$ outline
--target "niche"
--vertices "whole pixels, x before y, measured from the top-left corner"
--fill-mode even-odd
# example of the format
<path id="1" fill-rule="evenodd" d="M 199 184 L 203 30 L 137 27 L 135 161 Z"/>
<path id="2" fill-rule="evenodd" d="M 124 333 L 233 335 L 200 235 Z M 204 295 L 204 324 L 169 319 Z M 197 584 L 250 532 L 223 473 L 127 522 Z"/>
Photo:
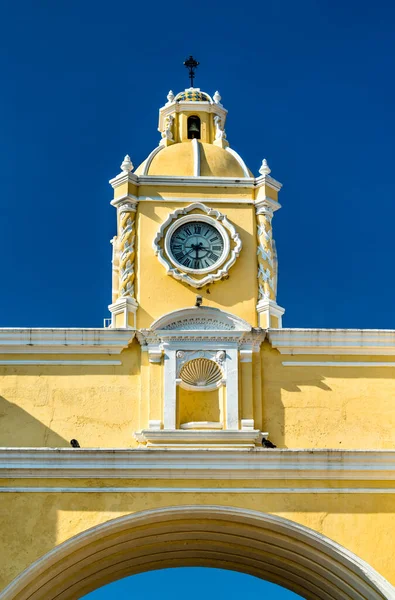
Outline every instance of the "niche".
<path id="1" fill-rule="evenodd" d="M 188 139 L 200 139 L 201 137 L 201 125 L 200 118 L 197 116 L 193 115 L 189 117 L 188 118 L 187 123 Z"/>

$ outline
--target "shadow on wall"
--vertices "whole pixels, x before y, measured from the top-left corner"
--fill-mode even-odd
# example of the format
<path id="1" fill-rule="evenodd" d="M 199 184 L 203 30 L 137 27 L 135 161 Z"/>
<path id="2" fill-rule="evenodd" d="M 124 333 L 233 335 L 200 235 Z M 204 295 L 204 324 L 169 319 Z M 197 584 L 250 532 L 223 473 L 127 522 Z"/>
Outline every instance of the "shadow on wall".
<path id="1" fill-rule="evenodd" d="M 301 361 L 318 361 L 317 357 L 306 356 L 294 357 L 282 354 L 270 346 L 269 342 L 265 342 L 262 348 L 263 410 L 263 430 L 269 432 L 269 439 L 280 448 L 386 449 L 395 446 L 393 400 L 395 393 L 394 369 L 384 367 L 360 368 L 329 366 L 284 366 L 282 362 L 291 362 L 297 359 Z M 347 361 L 347 357 L 326 356 L 327 360 Z"/>
<path id="2" fill-rule="evenodd" d="M 63 438 L 49 428 L 37 419 L 17 405 L 0 396 L 0 447 L 70 447 L 69 441 Z"/>

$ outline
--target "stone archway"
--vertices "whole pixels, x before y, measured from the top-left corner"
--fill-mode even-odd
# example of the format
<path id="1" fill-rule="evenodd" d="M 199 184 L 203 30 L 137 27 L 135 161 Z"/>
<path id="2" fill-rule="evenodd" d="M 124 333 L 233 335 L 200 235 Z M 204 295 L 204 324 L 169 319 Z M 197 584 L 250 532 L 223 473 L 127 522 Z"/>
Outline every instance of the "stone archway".
<path id="1" fill-rule="evenodd" d="M 198 566 L 214 567 L 244 572 L 283 586 L 310 600 L 362 600 L 395 599 L 395 589 L 369 565 L 341 546 L 312 530 L 282 518 L 248 510 L 216 506 L 184 506 L 144 511 L 115 519 L 81 533 L 60 545 L 34 563 L 10 584 L 0 596 L 1 600 L 70 600 L 79 598 L 86 593 L 122 577 L 146 571 L 169 567 Z"/>

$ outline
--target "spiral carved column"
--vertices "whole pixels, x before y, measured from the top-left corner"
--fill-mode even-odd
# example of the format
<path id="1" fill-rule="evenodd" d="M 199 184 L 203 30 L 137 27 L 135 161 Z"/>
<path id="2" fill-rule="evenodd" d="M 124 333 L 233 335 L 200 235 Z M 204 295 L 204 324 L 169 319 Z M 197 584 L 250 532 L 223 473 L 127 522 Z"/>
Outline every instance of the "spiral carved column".
<path id="1" fill-rule="evenodd" d="M 269 200 L 265 200 L 260 202 L 256 208 L 257 222 L 257 229 L 258 287 L 258 300 L 257 309 L 259 326 L 265 328 L 275 328 L 282 327 L 282 316 L 284 313 L 284 309 L 276 304 L 277 289 L 277 254 L 272 232 L 272 220 L 274 208 Z"/>
<path id="2" fill-rule="evenodd" d="M 275 256 L 272 232 L 272 225 L 273 209 L 265 203 L 258 207 L 256 212 L 257 216 L 257 225 L 258 247 L 257 251 L 258 259 L 258 300 L 275 300 L 276 295 L 275 284 L 275 266 L 274 262 Z"/>
<path id="3" fill-rule="evenodd" d="M 135 290 L 134 286 L 135 274 L 134 266 L 135 256 L 135 227 L 136 205 L 130 202 L 127 202 L 119 206 L 119 297 L 135 297 Z"/>

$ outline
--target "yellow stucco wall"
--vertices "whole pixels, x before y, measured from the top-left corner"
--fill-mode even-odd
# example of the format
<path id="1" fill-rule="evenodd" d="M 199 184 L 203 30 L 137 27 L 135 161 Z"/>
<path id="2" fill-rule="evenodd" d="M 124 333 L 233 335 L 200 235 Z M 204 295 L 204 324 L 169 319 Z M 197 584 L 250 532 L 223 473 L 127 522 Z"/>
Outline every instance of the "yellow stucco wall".
<path id="1" fill-rule="evenodd" d="M 381 367 L 351 367 L 315 366 L 286 367 L 281 363 L 292 361 L 292 357 L 282 355 L 266 342 L 262 348 L 263 406 L 263 429 L 270 432 L 270 437 L 279 447 L 296 448 L 387 449 L 395 447 L 395 413 L 394 409 L 395 387 L 395 368 Z M 347 361 L 351 357 L 343 356 L 324 356 L 329 361 Z M 298 355 L 297 361 L 316 361 L 318 356 Z M 362 356 L 364 362 L 377 361 L 377 357 Z M 379 361 L 391 361 L 391 357 L 380 357 Z"/>
<path id="2" fill-rule="evenodd" d="M 102 366 L 72 365 L 46 366 L 38 365 L 0 366 L 0 445 L 4 447 L 10 446 L 35 447 L 43 446 L 56 447 L 69 446 L 70 439 L 77 438 L 83 446 L 100 447 L 129 447 L 133 444 L 132 435 L 139 422 L 140 386 L 140 345 L 135 341 L 127 351 L 122 353 L 120 366 Z M 55 360 L 54 355 L 33 355 L 36 360 Z M 94 355 L 82 355 L 81 359 L 88 360 L 107 359 L 105 357 Z M 26 360 L 26 355 L 12 355 L 13 360 Z M 78 360 L 78 355 L 66 355 L 67 359 Z M 9 359 L 9 355 L 0 355 L 0 358 Z"/>
<path id="3" fill-rule="evenodd" d="M 0 432 L 1 446 L 64 447 L 73 438 L 77 438 L 83 447 L 136 447 L 133 432 L 146 428 L 150 419 L 163 420 L 163 366 L 148 362 L 148 355 L 135 340 L 128 349 L 115 356 L 122 364 L 118 366 L 40 366 L 26 365 L 0 366 Z M 389 449 L 395 447 L 395 414 L 393 408 L 395 393 L 394 369 L 381 367 L 288 367 L 281 364 L 292 359 L 271 348 L 269 342 L 264 342 L 260 353 L 254 354 L 252 363 L 240 363 L 240 418 L 254 418 L 256 428 L 269 432 L 270 438 L 280 448 Z M 218 392 L 190 392 L 179 390 L 180 422 L 192 420 L 217 420 L 222 404 Z M 39 360 L 53 360 L 55 355 L 34 355 Z M 298 355 L 298 360 L 314 360 L 313 356 Z M 364 356 L 364 362 L 375 361 L 377 357 Z M 348 357 L 334 356 L 330 360 L 343 361 Z M 83 355 L 84 359 L 98 359 L 97 355 Z M 15 360 L 26 358 L 26 355 L 12 355 Z M 380 357 L 381 361 L 391 361 L 391 357 Z M 169 277 L 167 283 L 177 285 Z M 10 356 L 0 355 L 0 360 Z"/>
<path id="4" fill-rule="evenodd" d="M 171 212 L 184 206 L 180 203 L 165 203 L 141 202 L 139 206 L 137 220 L 136 291 L 139 308 L 137 312 L 137 328 L 148 328 L 152 322 L 167 312 L 195 305 L 196 294 L 202 294 L 205 306 L 211 306 L 228 310 L 246 320 L 253 325 L 256 325 L 257 280 L 255 268 L 251 269 L 251 261 L 256 261 L 255 211 L 252 206 L 240 205 L 212 204 L 213 208 L 225 213 L 230 222 L 237 223 L 237 227 L 243 246 L 239 258 L 229 272 L 229 279 L 214 283 L 197 290 L 167 275 L 165 269 L 159 262 L 152 248 L 152 243 L 161 224 Z"/>
<path id="5" fill-rule="evenodd" d="M 284 517 L 313 529 L 338 542 L 365 560 L 391 582 L 395 583 L 395 565 L 391 549 L 393 542 L 393 532 L 389 525 L 395 517 L 395 503 L 393 495 L 383 494 L 292 494 L 194 493 L 46 493 L 12 493 L 0 495 L 0 554 L 3 558 L 0 573 L 0 589 L 14 578 L 18 573 L 55 546 L 78 533 L 116 517 L 152 508 L 187 505 L 214 505 L 247 508 Z M 97 482 L 54 480 L 49 485 L 96 485 Z M 120 483 L 112 481 L 101 481 L 100 485 L 114 486 Z M 197 482 L 187 481 L 191 487 L 205 484 L 201 480 Z M 228 487 L 232 482 L 220 482 Z M 35 485 L 44 484 L 39 480 Z"/>

